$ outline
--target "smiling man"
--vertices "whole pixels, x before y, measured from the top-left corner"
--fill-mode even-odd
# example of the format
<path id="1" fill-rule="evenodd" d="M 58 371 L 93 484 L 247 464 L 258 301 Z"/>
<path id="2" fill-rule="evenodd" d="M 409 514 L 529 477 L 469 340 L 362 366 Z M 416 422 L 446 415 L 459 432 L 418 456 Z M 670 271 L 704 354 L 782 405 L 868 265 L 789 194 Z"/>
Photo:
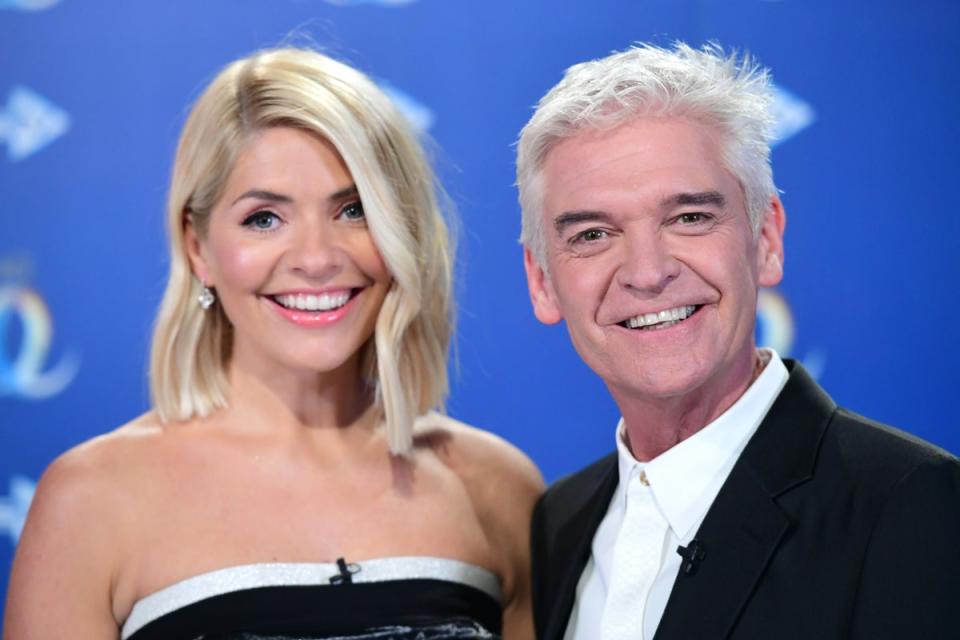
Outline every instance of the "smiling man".
<path id="1" fill-rule="evenodd" d="M 671 50 L 642 46 L 570 68 L 561 82 L 544 97 L 518 140 L 518 173 L 527 277 L 535 315 L 547 325 L 565 320 L 576 351 L 605 382 L 623 417 L 614 432 L 616 452 L 555 484 L 539 502 L 533 524 L 535 611 L 539 639 L 865 638 L 956 637 L 951 614 L 960 592 L 960 467 L 955 457 L 905 434 L 840 409 L 798 364 L 754 345 L 757 288 L 779 284 L 783 274 L 785 213 L 773 182 L 769 159 L 770 83 L 766 70 L 711 46 L 698 51 L 680 43 Z"/>

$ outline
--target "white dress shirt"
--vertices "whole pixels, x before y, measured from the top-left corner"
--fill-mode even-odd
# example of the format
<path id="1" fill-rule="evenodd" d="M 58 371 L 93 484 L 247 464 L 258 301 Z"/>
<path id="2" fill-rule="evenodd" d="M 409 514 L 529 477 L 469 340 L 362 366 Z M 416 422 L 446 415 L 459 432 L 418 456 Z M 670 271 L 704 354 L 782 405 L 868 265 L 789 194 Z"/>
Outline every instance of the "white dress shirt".
<path id="1" fill-rule="evenodd" d="M 634 476 L 644 473 L 661 514 L 670 525 L 662 550 L 660 568 L 649 591 L 643 616 L 643 634 L 637 633 L 637 639 L 651 640 L 658 626 L 683 560 L 676 551 L 678 546 L 686 546 L 693 538 L 736 461 L 790 376 L 784 364 L 775 352 L 763 348 L 760 356 L 768 362 L 759 376 L 739 399 L 724 413 L 698 432 L 648 462 L 639 462 L 631 454 L 625 442 L 625 427 L 621 417 L 616 433 L 620 480 L 605 515 L 594 536 L 590 556 L 576 588 L 576 599 L 566 631 L 565 640 L 597 640 L 600 636 L 601 623 L 613 566 L 614 545 L 626 511 L 627 492 L 623 489 Z"/>

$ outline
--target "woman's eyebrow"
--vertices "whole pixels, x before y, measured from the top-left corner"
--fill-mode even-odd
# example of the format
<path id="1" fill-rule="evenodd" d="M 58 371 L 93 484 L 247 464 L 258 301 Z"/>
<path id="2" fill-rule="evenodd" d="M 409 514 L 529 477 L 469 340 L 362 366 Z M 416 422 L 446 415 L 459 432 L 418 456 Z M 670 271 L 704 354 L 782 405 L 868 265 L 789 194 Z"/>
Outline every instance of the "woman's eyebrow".
<path id="1" fill-rule="evenodd" d="M 288 196 L 269 191 L 258 189 L 252 189 L 245 192 L 232 203 L 235 204 L 241 200 L 248 198 L 251 198 L 273 202 L 288 203 L 292 202 L 292 199 Z"/>

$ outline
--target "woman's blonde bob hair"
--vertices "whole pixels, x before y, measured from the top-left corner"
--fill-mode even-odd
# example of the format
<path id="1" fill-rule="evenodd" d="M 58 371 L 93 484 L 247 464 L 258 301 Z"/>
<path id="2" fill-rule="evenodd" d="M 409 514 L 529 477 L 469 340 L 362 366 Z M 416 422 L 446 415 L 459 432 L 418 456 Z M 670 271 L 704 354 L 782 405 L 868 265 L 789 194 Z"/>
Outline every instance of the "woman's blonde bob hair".
<path id="1" fill-rule="evenodd" d="M 185 245 L 185 224 L 188 214 L 201 239 L 238 155 L 251 136 L 269 127 L 291 127 L 317 135 L 335 146 L 352 175 L 365 211 L 370 233 L 394 279 L 376 320 L 373 338 L 362 348 L 363 373 L 376 386 L 375 403 L 385 427 L 391 453 L 403 455 L 411 452 L 413 418 L 442 405 L 448 386 L 446 365 L 452 328 L 452 247 L 438 204 L 438 184 L 409 123 L 379 88 L 361 72 L 312 50 L 286 48 L 263 51 L 229 64 L 204 91 L 190 113 L 180 137 L 172 174 L 167 213 L 171 255 L 169 280 L 157 318 L 151 350 L 150 382 L 153 404 L 162 422 L 179 421 L 205 416 L 227 405 L 229 397 L 226 370 L 232 346 L 232 326 L 218 303 L 205 312 L 197 302 L 202 286 L 191 272 Z"/>

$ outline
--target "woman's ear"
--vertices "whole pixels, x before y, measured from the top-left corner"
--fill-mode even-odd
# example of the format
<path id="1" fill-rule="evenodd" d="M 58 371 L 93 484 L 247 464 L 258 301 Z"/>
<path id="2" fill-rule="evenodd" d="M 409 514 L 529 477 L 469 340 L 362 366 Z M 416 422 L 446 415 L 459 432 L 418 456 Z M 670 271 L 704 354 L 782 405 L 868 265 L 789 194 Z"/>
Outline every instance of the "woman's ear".
<path id="1" fill-rule="evenodd" d="M 194 276 L 205 286 L 213 286 L 209 276 L 209 270 L 206 258 L 206 254 L 205 243 L 201 238 L 194 222 L 193 217 L 190 213 L 185 213 L 183 218 L 184 220 L 184 240 L 186 253 Z"/>

